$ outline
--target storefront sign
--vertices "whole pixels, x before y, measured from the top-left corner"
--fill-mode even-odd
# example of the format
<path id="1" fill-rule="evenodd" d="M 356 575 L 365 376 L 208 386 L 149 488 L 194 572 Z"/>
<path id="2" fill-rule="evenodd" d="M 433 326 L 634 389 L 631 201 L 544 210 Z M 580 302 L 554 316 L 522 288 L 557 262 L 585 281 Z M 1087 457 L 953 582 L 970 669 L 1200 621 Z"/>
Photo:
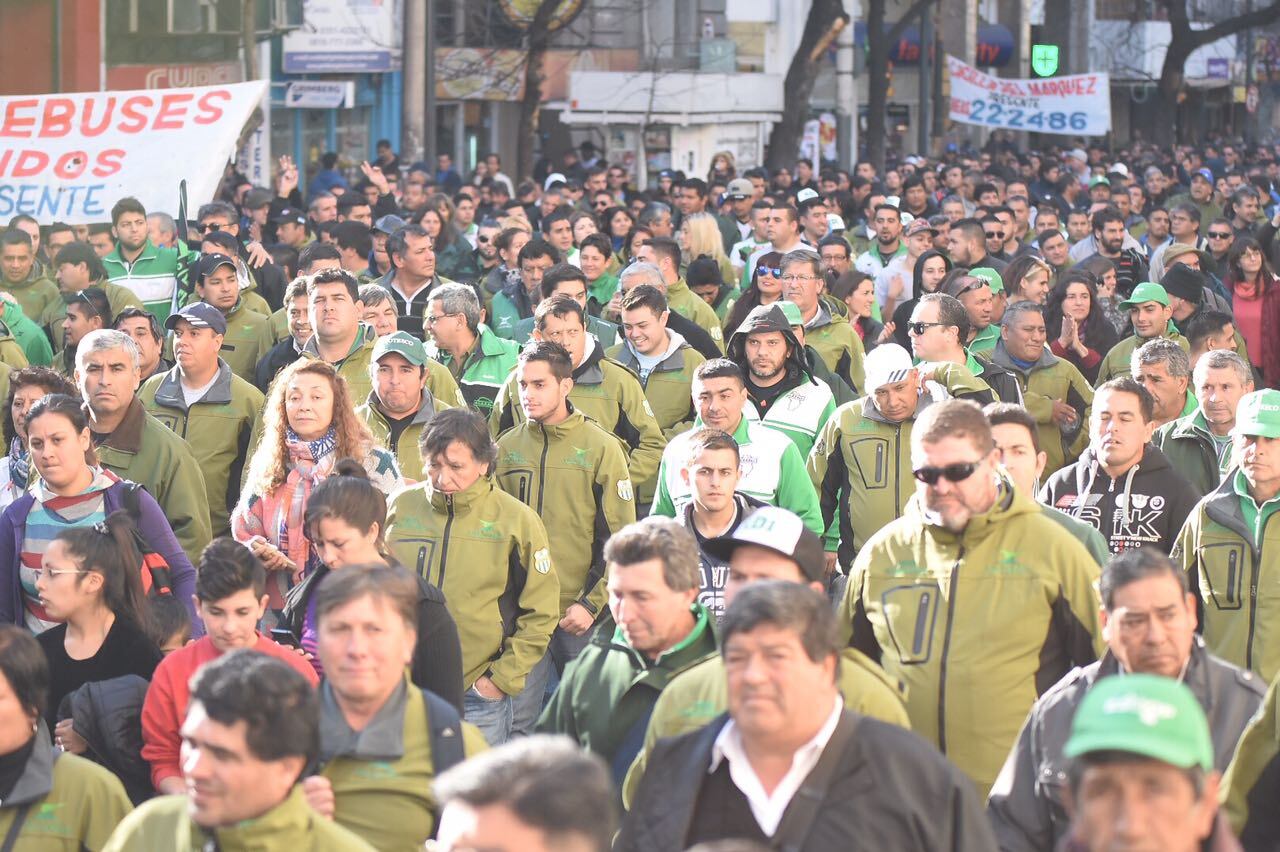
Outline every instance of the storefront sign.
<path id="1" fill-rule="evenodd" d="M 947 60 L 950 77 L 950 95 L 949 118 L 957 122 L 1006 129 L 1069 135 L 1100 136 L 1109 133 L 1111 126 L 1109 77 L 1104 72 L 1039 79 L 1014 79 L 993 77 L 949 55 Z"/>
<path id="2" fill-rule="evenodd" d="M 318 73 L 383 72 L 399 70 L 401 61 L 401 35 L 402 5 L 400 0 L 305 0 L 303 27 L 285 35 L 283 41 L 283 72 L 288 73 Z"/>
<path id="3" fill-rule="evenodd" d="M 242 69 L 238 63 L 192 63 L 188 64 L 145 65 L 128 65 L 108 66 L 106 73 L 107 89 L 112 90 L 183 88 L 198 86 L 221 85 L 242 81 Z"/>
<path id="4" fill-rule="evenodd" d="M 148 210 L 175 212 L 179 181 L 187 180 L 189 198 L 197 205 L 213 197 L 244 123 L 267 90 L 265 80 L 221 86 L 0 98 L 0 220 L 23 212 L 40 220 L 84 224 L 108 221 L 112 205 L 124 196 L 136 196 Z"/>
<path id="5" fill-rule="evenodd" d="M 292 108 L 351 108 L 355 103 L 354 81 L 291 81 L 286 84 L 284 106 Z"/>

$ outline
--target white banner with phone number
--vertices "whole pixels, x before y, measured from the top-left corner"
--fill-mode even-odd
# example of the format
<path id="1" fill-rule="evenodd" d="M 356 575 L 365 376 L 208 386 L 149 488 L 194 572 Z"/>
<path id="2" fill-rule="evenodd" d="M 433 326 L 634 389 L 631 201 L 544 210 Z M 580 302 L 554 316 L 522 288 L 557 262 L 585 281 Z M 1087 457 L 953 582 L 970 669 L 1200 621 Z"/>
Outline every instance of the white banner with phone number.
<path id="1" fill-rule="evenodd" d="M 1031 79 L 998 78 L 985 73 L 952 56 L 947 56 L 950 79 L 949 119 L 958 122 L 996 128 L 1078 136 L 1103 136 L 1111 130 L 1109 74 L 1098 73 Z"/>

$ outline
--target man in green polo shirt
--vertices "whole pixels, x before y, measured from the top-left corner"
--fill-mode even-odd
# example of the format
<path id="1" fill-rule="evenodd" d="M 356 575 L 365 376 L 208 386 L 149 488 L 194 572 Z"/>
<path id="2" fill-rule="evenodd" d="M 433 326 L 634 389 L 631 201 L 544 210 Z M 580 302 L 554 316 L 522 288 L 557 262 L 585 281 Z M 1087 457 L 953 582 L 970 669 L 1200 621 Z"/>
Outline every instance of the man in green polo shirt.
<path id="1" fill-rule="evenodd" d="M 1128 311 L 1135 333 L 1116 344 L 1106 355 L 1100 366 L 1094 387 L 1099 387 L 1110 379 L 1131 373 L 1131 357 L 1134 351 L 1147 341 L 1163 337 L 1176 343 L 1188 353 L 1191 346 L 1172 322 L 1172 311 L 1168 294 L 1161 285 L 1151 282 L 1142 282 L 1135 287 L 1129 298 L 1119 303 L 1122 309 Z"/>
<path id="2" fill-rule="evenodd" d="M 1202 633 L 1210 651 L 1237 665 L 1253 670 L 1269 683 L 1280 670 L 1280 599 L 1270 591 L 1280 579 L 1274 573 L 1280 570 L 1280 526 L 1268 527 L 1280 504 L 1280 390 L 1268 389 L 1246 394 L 1237 407 L 1235 427 L 1231 430 L 1238 469 L 1197 505 L 1188 518 L 1176 542 L 1173 555 L 1189 573 L 1192 586 L 1200 601 Z"/>
<path id="3" fill-rule="evenodd" d="M 446 406 L 439 405 L 425 384 L 428 356 L 424 344 L 407 331 L 395 331 L 378 339 L 373 350 L 370 367 L 373 389 L 367 399 L 357 407 L 356 414 L 371 430 L 377 443 L 394 454 L 404 476 L 415 482 L 426 478 L 419 442 L 423 430 L 438 410 Z"/>
<path id="4" fill-rule="evenodd" d="M 468 404 L 487 418 L 493 410 L 499 390 L 516 365 L 520 346 L 513 341 L 500 338 L 481 322 L 480 303 L 474 290 L 466 284 L 447 283 L 434 289 L 428 301 L 423 324 L 439 348 L 441 361 L 457 381 Z"/>

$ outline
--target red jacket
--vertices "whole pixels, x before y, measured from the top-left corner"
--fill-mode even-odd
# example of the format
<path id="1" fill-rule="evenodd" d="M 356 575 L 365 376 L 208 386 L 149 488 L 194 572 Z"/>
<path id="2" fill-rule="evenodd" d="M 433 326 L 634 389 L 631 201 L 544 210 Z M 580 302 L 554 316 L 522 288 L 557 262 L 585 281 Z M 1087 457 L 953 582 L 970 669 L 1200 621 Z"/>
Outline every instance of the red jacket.
<path id="1" fill-rule="evenodd" d="M 157 667 L 147 692 L 141 716 L 143 742 L 142 757 L 150 763 L 152 782 L 157 788 L 164 778 L 180 776 L 180 731 L 189 701 L 189 681 L 196 671 L 221 655 L 207 635 L 171 653 Z M 254 650 L 279 658 L 305 676 L 313 686 L 319 683 L 318 676 L 309 662 L 295 651 L 280 645 L 259 634 Z"/>

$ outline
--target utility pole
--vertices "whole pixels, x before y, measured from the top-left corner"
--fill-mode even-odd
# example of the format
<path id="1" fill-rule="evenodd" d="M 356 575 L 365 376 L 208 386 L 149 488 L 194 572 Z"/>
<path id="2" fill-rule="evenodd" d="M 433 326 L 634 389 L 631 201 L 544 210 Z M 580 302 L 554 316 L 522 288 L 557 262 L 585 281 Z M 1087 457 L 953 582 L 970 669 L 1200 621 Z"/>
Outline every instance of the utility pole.
<path id="1" fill-rule="evenodd" d="M 921 11 L 920 36 L 920 57 L 918 78 L 919 82 L 917 125 L 918 134 L 917 149 L 919 154 L 927 157 L 931 149 L 932 114 L 934 105 L 932 96 L 934 31 L 933 18 L 933 4 L 926 4 Z"/>
<path id="2" fill-rule="evenodd" d="M 1251 144 L 1255 135 L 1255 114 L 1248 111 L 1248 93 L 1254 82 L 1253 72 L 1254 56 L 1254 45 L 1253 28 L 1245 29 L 1244 36 L 1246 40 L 1245 49 L 1245 79 L 1246 107 L 1244 116 L 1242 137 L 1246 144 Z M 1245 5 L 1246 14 L 1252 13 L 1254 6 L 1253 0 L 1246 0 Z"/>
<path id="3" fill-rule="evenodd" d="M 425 108 L 426 99 L 427 57 L 427 0 L 405 0 L 404 11 L 404 46 L 402 64 L 402 125 L 401 156 L 403 160 L 411 163 L 423 159 L 426 134 Z"/>
<path id="4" fill-rule="evenodd" d="M 425 96 L 423 135 L 424 148 L 423 157 L 433 174 L 436 167 L 437 143 L 437 119 L 435 74 L 436 26 L 434 0 L 422 0 L 425 14 L 424 27 L 424 37 L 425 59 L 423 73 Z"/>
<path id="5" fill-rule="evenodd" d="M 836 38 L 836 84 L 837 92 L 836 103 L 838 154 L 841 163 L 854 163 L 858 158 L 858 115 L 857 88 L 855 76 L 855 46 L 853 21 L 861 17 L 860 2 L 854 0 L 850 23 L 838 32 Z"/>

